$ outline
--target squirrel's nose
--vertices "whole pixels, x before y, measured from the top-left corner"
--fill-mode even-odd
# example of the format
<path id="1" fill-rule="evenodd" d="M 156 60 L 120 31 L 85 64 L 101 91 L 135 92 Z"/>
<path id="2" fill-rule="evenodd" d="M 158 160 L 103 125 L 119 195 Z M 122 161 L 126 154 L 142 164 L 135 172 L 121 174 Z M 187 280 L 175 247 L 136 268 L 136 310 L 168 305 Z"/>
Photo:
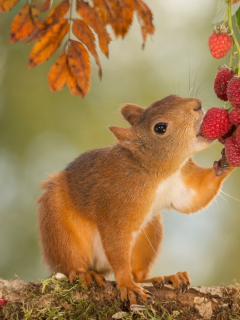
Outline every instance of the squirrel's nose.
<path id="1" fill-rule="evenodd" d="M 202 105 L 200 104 L 202 103 L 198 104 L 198 106 L 197 106 L 192 110 L 197 111 L 201 111 L 202 109 Z"/>

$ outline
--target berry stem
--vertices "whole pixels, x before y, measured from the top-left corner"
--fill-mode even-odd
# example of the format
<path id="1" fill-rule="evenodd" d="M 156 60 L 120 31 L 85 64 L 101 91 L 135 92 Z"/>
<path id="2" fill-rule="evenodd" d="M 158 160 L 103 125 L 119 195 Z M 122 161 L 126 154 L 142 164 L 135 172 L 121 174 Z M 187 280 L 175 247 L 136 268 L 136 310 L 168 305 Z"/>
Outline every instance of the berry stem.
<path id="1" fill-rule="evenodd" d="M 230 59 L 229 67 L 232 68 L 232 63 L 234 56 L 235 58 L 234 53 L 234 43 L 233 43 L 231 56 Z"/>
<path id="2" fill-rule="evenodd" d="M 235 35 L 233 31 L 232 22 L 231 8 L 231 4 L 230 0 L 226 0 L 227 4 L 228 20 L 229 29 L 234 43 L 236 47 L 238 53 L 239 59 L 238 72 L 238 76 L 240 76 L 240 47 L 237 40 Z"/>

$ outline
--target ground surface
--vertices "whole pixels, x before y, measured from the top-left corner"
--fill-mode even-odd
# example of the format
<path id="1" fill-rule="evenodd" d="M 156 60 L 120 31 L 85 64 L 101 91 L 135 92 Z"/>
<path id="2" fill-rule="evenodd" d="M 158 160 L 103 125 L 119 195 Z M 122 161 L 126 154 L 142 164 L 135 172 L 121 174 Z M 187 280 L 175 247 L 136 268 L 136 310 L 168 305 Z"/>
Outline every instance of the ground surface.
<path id="1" fill-rule="evenodd" d="M 131 319 L 138 320 L 142 319 L 163 320 L 171 320 L 175 319 L 182 320 L 213 319 L 240 319 L 240 315 L 239 304 L 240 300 L 239 285 L 232 286 L 210 287 L 194 287 L 183 293 L 175 292 L 170 285 L 166 286 L 162 289 L 150 284 L 145 287 L 154 294 L 154 303 L 147 306 L 141 301 L 135 306 L 124 305 L 119 298 L 119 293 L 115 282 L 107 282 L 106 289 L 92 288 L 88 290 L 83 288 L 79 281 L 73 288 L 67 279 L 63 278 L 58 280 L 54 277 L 40 282 L 31 282 L 19 280 L 7 281 L 0 278 L 0 299 L 3 298 L 9 302 L 0 308 L 0 320 L 19 320 L 23 319 L 30 320 L 34 319 L 43 320 L 57 319 L 82 320 L 94 320 Z M 61 278 L 61 275 L 56 277 Z"/>

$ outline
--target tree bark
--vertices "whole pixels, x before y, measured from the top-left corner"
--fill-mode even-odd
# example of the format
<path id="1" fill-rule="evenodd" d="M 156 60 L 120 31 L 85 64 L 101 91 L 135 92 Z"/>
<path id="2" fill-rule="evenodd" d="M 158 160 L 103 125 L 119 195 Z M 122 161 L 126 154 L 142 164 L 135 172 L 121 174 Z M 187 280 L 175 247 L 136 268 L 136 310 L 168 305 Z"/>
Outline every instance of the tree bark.
<path id="1" fill-rule="evenodd" d="M 163 289 L 151 284 L 145 284 L 144 287 L 154 294 L 154 302 L 150 305 L 146 306 L 143 302 L 139 300 L 139 305 L 126 305 L 121 302 L 119 297 L 119 293 L 115 281 L 107 281 L 105 289 L 101 288 L 84 289 L 79 281 L 73 288 L 63 274 L 57 274 L 56 276 L 41 282 L 31 282 L 20 280 L 14 280 L 8 281 L 0 278 L 0 302 L 6 299 L 7 303 L 0 307 L 0 320 L 43 319 L 75 319 L 86 320 L 136 319 L 169 319 L 195 320 L 200 319 L 240 319 L 239 302 L 240 297 L 238 285 L 232 286 L 210 287 L 192 287 L 186 292 L 176 292 L 171 285 L 165 285 Z"/>

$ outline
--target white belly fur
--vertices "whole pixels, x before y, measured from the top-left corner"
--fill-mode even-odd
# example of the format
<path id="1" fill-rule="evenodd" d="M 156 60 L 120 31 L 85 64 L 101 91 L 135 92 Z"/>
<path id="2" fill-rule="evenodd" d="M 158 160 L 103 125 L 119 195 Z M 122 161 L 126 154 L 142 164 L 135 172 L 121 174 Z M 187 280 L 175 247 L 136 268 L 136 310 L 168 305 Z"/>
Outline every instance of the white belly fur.
<path id="1" fill-rule="evenodd" d="M 148 222 L 150 222 L 155 215 L 159 214 L 161 210 L 166 209 L 170 209 L 175 208 L 178 210 L 184 210 L 184 208 L 191 204 L 193 198 L 196 194 L 195 190 L 192 189 L 186 186 L 183 181 L 181 175 L 181 168 L 159 184 L 158 189 L 157 187 L 155 198 L 147 215 L 142 225 L 142 229 Z M 134 237 L 135 239 L 136 235 L 135 233 Z"/>
<path id="2" fill-rule="evenodd" d="M 159 214 L 162 209 L 172 209 L 173 207 L 180 210 L 187 206 L 192 202 L 192 199 L 196 193 L 194 190 L 186 186 L 182 181 L 180 169 L 159 184 L 158 189 L 157 187 L 155 198 L 147 215 L 141 227 L 142 228 L 149 222 L 150 222 L 155 215 Z M 94 270 L 101 273 L 105 270 L 111 273 L 111 268 L 108 261 L 104 250 L 99 232 L 96 232 L 93 237 L 93 252 Z M 139 232 L 134 232 L 133 235 L 134 240 L 135 240 Z"/>

